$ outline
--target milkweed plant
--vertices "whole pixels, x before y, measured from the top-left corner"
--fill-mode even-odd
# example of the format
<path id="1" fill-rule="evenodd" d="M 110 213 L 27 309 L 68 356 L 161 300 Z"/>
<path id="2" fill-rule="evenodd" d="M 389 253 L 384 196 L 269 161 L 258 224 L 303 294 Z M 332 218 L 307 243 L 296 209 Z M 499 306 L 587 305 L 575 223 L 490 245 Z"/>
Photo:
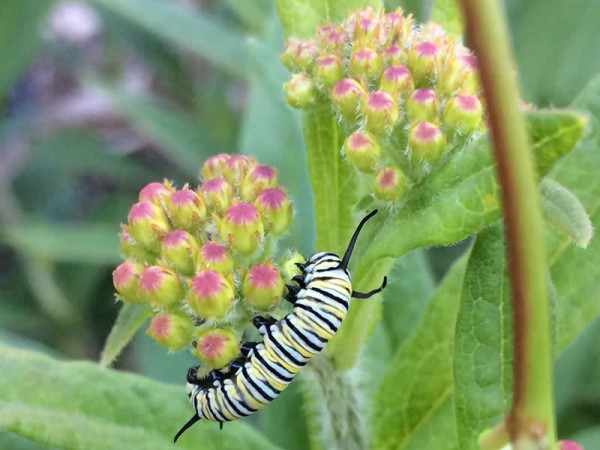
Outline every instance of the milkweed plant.
<path id="1" fill-rule="evenodd" d="M 554 411 L 552 363 L 600 313 L 594 288 L 588 252 L 594 252 L 593 223 L 597 217 L 598 117 L 583 93 L 571 109 L 540 109 L 521 100 L 503 16 L 495 1 L 462 0 L 451 21 L 445 16 L 422 24 L 401 8 L 387 11 L 376 1 L 318 1 L 278 0 L 277 9 L 285 35 L 278 58 L 289 74 L 280 91 L 270 92 L 300 117 L 314 214 L 306 218 L 293 207 L 296 195 L 275 165 L 245 149 L 246 154 L 227 154 L 221 149 L 197 166 L 197 177 L 181 185 L 159 179 L 142 187 L 121 226 L 119 251 L 124 259 L 111 273 L 116 295 L 122 309 L 104 350 L 101 365 L 110 365 L 139 328 L 168 352 L 188 352 L 192 368 L 167 395 L 146 380 L 115 375 L 113 380 L 147 398 L 133 425 L 155 437 L 156 448 L 286 448 L 275 429 L 290 428 L 300 441 L 289 448 L 332 449 L 582 449 L 580 445 L 559 435 Z M 294 348 L 292 334 L 269 335 L 268 326 L 297 313 L 293 303 L 311 296 L 309 281 L 327 269 L 308 269 L 312 253 L 325 252 L 342 257 L 360 220 L 374 210 L 355 243 L 348 271 L 354 292 L 373 292 L 372 298 L 351 298 L 348 313 L 338 317 L 329 306 L 305 306 L 316 329 L 295 330 L 306 342 Z M 290 388 L 275 392 L 259 414 L 264 435 L 253 429 L 253 419 L 231 420 L 225 412 L 255 407 L 254 400 L 269 393 L 262 380 L 288 373 L 295 353 L 310 347 L 325 328 L 333 336 L 322 351 L 300 369 Z M 422 248 L 459 244 L 465 249 L 430 295 L 420 268 L 424 263 Z M 313 216 L 317 234 L 309 254 L 289 244 L 290 226 L 310 229 Z M 237 384 L 238 394 L 206 394 L 208 406 L 198 406 L 196 395 L 186 396 L 185 383 L 198 384 L 197 392 Z M 168 442 L 192 413 L 204 418 L 175 444 Z M 275 341 L 253 366 L 244 363 L 264 338 Z M 129 435 L 104 448 L 136 448 L 136 433 Z M 4 423 L 0 426 L 23 436 L 33 435 L 22 422 Z M 335 290 L 338 276 L 332 272 L 321 282 Z M 121 389 L 123 399 L 115 399 L 115 415 L 129 394 Z M 80 385 L 95 368 L 81 367 Z M 85 389 L 98 396 L 92 382 Z M 241 382 L 235 374 L 248 369 Z"/>

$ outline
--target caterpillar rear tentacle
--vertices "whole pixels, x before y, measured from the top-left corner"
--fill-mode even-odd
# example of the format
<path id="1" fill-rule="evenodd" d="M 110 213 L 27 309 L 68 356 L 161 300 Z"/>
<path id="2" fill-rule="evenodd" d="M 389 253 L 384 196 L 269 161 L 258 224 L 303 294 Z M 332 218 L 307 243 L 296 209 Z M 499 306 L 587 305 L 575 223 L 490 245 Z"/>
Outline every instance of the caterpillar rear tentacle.
<path id="1" fill-rule="evenodd" d="M 387 281 L 385 276 L 380 287 L 365 293 L 353 291 L 350 275 L 347 268 L 360 232 L 367 221 L 376 214 L 375 209 L 362 219 L 356 229 L 342 258 L 332 253 L 324 252 L 317 253 L 308 258 L 306 263 L 296 263 L 302 273 L 291 280 L 298 285 L 288 284 L 285 298 L 293 304 L 292 312 L 279 320 L 268 316 L 255 316 L 252 321 L 263 338 L 262 342 L 248 342 L 241 345 L 241 357 L 229 364 L 226 371 L 211 371 L 208 376 L 201 379 L 196 378 L 197 366 L 188 371 L 187 388 L 195 414 L 176 434 L 174 442 L 189 428 L 201 419 L 219 422 L 221 427 L 225 421 L 232 421 L 252 414 L 278 396 L 307 362 L 320 352 L 339 329 L 348 309 L 350 298 L 366 299 L 380 292 L 386 287 Z"/>

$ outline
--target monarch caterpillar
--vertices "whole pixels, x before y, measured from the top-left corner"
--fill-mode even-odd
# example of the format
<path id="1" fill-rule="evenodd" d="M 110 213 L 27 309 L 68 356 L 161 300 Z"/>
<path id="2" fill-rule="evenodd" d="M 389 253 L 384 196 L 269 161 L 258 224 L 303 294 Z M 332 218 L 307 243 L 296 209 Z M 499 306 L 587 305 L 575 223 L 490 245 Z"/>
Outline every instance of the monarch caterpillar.
<path id="1" fill-rule="evenodd" d="M 202 418 L 219 422 L 221 427 L 225 421 L 231 421 L 250 415 L 277 397 L 306 363 L 323 349 L 326 344 L 337 332 L 347 312 L 351 297 L 365 299 L 380 292 L 385 288 L 387 281 L 385 276 L 381 287 L 366 293 L 353 291 L 351 280 L 347 267 L 358 236 L 365 223 L 376 214 L 376 209 L 362 219 L 354 233 L 342 259 L 332 253 L 322 252 L 314 254 L 304 263 L 297 264 L 303 273 L 292 278 L 297 285 L 287 285 L 288 290 L 285 298 L 293 304 L 293 311 L 279 320 L 272 317 L 254 316 L 253 323 L 263 338 L 263 342 L 246 342 L 241 347 L 241 357 L 229 364 L 226 371 L 214 370 L 206 377 L 198 379 L 196 375 L 197 367 L 189 368 L 186 386 L 195 414 L 176 434 L 174 442 L 190 427 Z"/>

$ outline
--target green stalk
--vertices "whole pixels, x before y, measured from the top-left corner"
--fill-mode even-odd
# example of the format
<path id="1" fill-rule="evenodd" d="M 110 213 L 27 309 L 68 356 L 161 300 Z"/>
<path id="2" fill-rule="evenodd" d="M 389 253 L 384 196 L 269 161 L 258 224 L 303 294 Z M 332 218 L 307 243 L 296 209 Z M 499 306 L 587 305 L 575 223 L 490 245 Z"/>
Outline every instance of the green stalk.
<path id="1" fill-rule="evenodd" d="M 549 448 L 556 448 L 556 440 L 553 407 L 551 367 L 551 338 L 548 301 L 546 289 L 546 268 L 542 240 L 542 224 L 536 177 L 524 120 L 519 105 L 519 95 L 504 17 L 499 1 L 483 0 L 461 0 L 468 36 L 479 62 L 483 90 L 486 101 L 492 141 L 502 198 L 512 299 L 514 336 L 513 395 L 512 408 L 504 424 L 514 448 L 518 450 L 546 442 Z"/>

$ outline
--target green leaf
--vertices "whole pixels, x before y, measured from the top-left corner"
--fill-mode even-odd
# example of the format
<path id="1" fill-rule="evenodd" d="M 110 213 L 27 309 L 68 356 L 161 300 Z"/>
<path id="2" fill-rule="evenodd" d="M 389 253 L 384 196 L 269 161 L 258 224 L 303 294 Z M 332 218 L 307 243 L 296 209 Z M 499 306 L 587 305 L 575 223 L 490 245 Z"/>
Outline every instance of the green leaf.
<path id="1" fill-rule="evenodd" d="M 276 0 L 276 5 L 281 22 L 286 36 L 294 36 L 302 38 L 307 38 L 313 35 L 319 25 L 329 19 L 335 22 L 341 22 L 347 14 L 356 9 L 372 6 L 376 10 L 382 7 L 382 0 Z"/>
<path id="2" fill-rule="evenodd" d="M 466 265 L 466 258 L 462 257 L 453 267 L 436 290 L 428 304 L 427 308 L 416 329 L 409 339 L 394 355 L 374 402 L 373 449 L 393 449 L 397 450 L 430 448 L 441 449 L 457 449 L 452 404 L 452 344 L 455 320 L 459 305 L 463 276 Z"/>
<path id="3" fill-rule="evenodd" d="M 548 178 L 540 182 L 540 197 L 543 214 L 546 221 L 580 247 L 586 248 L 593 236 L 593 227 L 589 218 L 583 206 L 574 194 L 558 183 Z"/>
<path id="4" fill-rule="evenodd" d="M 152 33 L 176 45 L 186 49 L 207 60 L 224 70 L 243 79 L 248 75 L 244 36 L 212 17 L 207 17 L 198 12 L 179 6 L 175 3 L 158 0 L 89 0 L 124 17 Z"/>
<path id="5" fill-rule="evenodd" d="M 118 315 L 117 319 L 106 341 L 100 360 L 100 365 L 107 368 L 118 356 L 125 347 L 133 338 L 135 334 L 152 314 L 151 308 L 123 303 Z"/>
<path id="6" fill-rule="evenodd" d="M 134 446 L 136 440 L 149 444 L 139 448 L 196 448 L 201 444 L 203 449 L 273 449 L 274 446 L 248 426 L 240 422 L 227 424 L 221 432 L 217 424 L 203 420 L 184 434 L 175 447 L 170 444 L 175 433 L 194 412 L 188 401 L 183 384 L 176 386 L 155 382 L 139 376 L 105 369 L 88 362 L 61 362 L 33 352 L 19 351 L 0 345 L 0 399 L 3 409 L 0 415 L 0 427 L 32 441 L 62 448 L 86 450 L 96 448 L 138 448 Z M 132 447 L 111 439 L 119 436 Z M 93 446 L 91 437 L 97 437 L 98 446 Z M 105 439 L 115 444 L 106 446 Z"/>
<path id="7" fill-rule="evenodd" d="M 431 12 L 431 20 L 440 24 L 444 28 L 447 33 L 456 37 L 460 40 L 462 39 L 463 27 L 462 19 L 460 9 L 456 0 L 435 0 Z"/>

